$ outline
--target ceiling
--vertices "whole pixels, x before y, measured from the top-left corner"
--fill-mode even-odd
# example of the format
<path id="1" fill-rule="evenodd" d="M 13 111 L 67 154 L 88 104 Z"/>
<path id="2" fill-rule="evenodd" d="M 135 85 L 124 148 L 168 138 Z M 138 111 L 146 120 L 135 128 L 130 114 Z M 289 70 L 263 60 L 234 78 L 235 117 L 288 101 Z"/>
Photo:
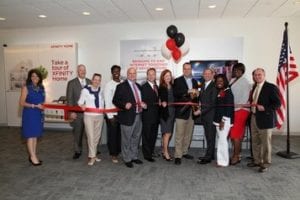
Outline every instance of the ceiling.
<path id="1" fill-rule="evenodd" d="M 300 0 L 0 0 L 0 29 L 31 28 L 57 26 L 66 26 L 96 24 L 125 23 L 136 22 L 182 20 L 190 19 L 195 20 L 200 19 L 219 18 L 223 19 L 228 18 L 246 18 L 269 17 L 273 18 L 288 17 L 300 17 Z M 89 16 L 82 15 L 82 12 L 90 12 Z M 155 11 L 157 7 L 163 8 L 163 11 Z M 38 18 L 41 14 L 46 15 L 46 18 Z M 217 5 L 212 9 L 207 7 L 211 5 Z"/>

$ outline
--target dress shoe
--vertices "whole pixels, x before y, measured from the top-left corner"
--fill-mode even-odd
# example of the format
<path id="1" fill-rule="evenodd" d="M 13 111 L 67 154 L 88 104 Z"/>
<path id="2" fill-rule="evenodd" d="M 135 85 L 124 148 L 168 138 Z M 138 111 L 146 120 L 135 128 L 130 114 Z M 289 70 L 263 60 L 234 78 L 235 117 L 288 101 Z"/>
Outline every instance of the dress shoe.
<path id="1" fill-rule="evenodd" d="M 156 152 L 152 153 L 152 157 L 155 158 L 161 157 L 160 156 L 160 154 L 158 153 L 154 153 Z"/>
<path id="2" fill-rule="evenodd" d="M 268 167 L 262 165 L 262 167 L 261 165 L 258 171 L 261 173 L 263 173 L 267 171 L 268 169 Z"/>
<path id="3" fill-rule="evenodd" d="M 134 167 L 131 161 L 129 162 L 125 162 L 126 167 L 131 168 L 133 168 Z"/>
<path id="4" fill-rule="evenodd" d="M 181 163 L 181 158 L 175 158 L 175 163 L 174 161 L 175 165 L 180 165 Z"/>
<path id="5" fill-rule="evenodd" d="M 77 159 L 81 156 L 81 152 L 75 152 L 73 156 L 73 159 Z"/>
<path id="6" fill-rule="evenodd" d="M 150 162 L 155 162 L 155 159 L 151 158 L 143 158 L 146 160 Z"/>
<path id="7" fill-rule="evenodd" d="M 188 159 L 194 159 L 194 157 L 192 155 L 186 154 L 182 156 L 183 158 Z"/>
<path id="8" fill-rule="evenodd" d="M 211 160 L 207 159 L 203 159 L 196 162 L 199 164 L 206 164 L 211 163 Z"/>
<path id="9" fill-rule="evenodd" d="M 94 158 L 89 158 L 89 160 L 87 164 L 90 166 L 93 166 L 95 163 L 96 159 Z"/>
<path id="10" fill-rule="evenodd" d="M 251 162 L 247 164 L 247 167 L 259 167 L 260 165 L 253 162 Z"/>
<path id="11" fill-rule="evenodd" d="M 142 161 L 138 159 L 136 159 L 132 160 L 133 163 L 138 164 L 143 164 L 143 162 Z"/>

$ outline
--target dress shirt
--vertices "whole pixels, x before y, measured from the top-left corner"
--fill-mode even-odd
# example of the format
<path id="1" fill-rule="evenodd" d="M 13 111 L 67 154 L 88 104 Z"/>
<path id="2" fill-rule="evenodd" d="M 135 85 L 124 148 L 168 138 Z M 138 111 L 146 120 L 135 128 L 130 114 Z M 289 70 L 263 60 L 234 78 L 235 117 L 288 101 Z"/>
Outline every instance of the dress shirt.
<path id="1" fill-rule="evenodd" d="M 117 82 L 113 80 L 111 80 L 105 85 L 104 92 L 105 108 L 108 109 L 113 109 L 117 107 L 112 103 L 112 101 L 113 98 L 117 85 L 121 83 L 123 81 Z M 117 112 L 111 112 L 113 113 L 108 113 L 106 114 L 109 119 L 112 119 L 114 115 L 117 115 Z"/>

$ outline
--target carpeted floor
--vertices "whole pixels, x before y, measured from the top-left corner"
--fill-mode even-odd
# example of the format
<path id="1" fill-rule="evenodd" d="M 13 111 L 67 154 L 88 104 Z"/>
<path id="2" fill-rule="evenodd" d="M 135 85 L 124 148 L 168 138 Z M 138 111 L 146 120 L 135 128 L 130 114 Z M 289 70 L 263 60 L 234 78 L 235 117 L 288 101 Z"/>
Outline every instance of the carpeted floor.
<path id="1" fill-rule="evenodd" d="M 102 161 L 91 167 L 87 166 L 86 149 L 81 158 L 75 162 L 72 158 L 72 136 L 70 132 L 62 131 L 47 131 L 39 144 L 39 156 L 43 161 L 43 165 L 39 167 L 33 167 L 29 165 L 24 141 L 21 140 L 18 128 L 12 128 L 0 127 L 0 200 L 12 199 L 33 200 L 66 200 L 71 199 L 96 200 L 162 200 L 166 199 L 179 200 L 277 200 L 300 200 L 300 159 L 288 160 L 274 155 L 277 151 L 285 149 L 285 136 L 273 136 L 273 163 L 269 171 L 265 173 L 258 173 L 256 169 L 246 167 L 248 161 L 245 157 L 249 154 L 245 149 L 243 153 L 244 158 L 239 165 L 225 168 L 217 168 L 213 162 L 207 165 L 198 165 L 195 160 L 183 160 L 182 165 L 177 166 L 172 162 L 167 162 L 159 157 L 154 164 L 146 161 L 140 166 L 135 165 L 133 169 L 126 168 L 123 163 L 113 164 L 108 155 L 106 146 L 102 144 L 101 151 Z M 300 154 L 300 137 L 292 137 L 292 150 Z M 190 153 L 196 157 L 202 156 L 202 149 L 193 148 Z"/>

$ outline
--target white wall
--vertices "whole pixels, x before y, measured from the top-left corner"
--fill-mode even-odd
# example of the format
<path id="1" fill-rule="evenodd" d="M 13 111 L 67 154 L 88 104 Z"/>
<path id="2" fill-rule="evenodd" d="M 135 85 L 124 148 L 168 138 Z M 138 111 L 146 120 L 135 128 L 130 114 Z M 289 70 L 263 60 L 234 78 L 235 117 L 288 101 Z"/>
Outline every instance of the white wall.
<path id="1" fill-rule="evenodd" d="M 243 37 L 244 41 L 243 60 L 247 68 L 247 76 L 251 78 L 250 74 L 253 69 L 259 66 L 265 68 L 267 72 L 267 79 L 272 82 L 276 80 L 278 60 L 285 20 L 289 22 L 289 38 L 298 66 L 300 63 L 300 18 L 282 19 L 275 19 L 263 18 L 261 19 L 226 19 L 212 20 L 182 21 L 143 23 L 136 23 L 82 26 L 72 27 L 59 27 L 32 29 L 4 30 L 0 31 L 0 44 L 5 44 L 9 45 L 16 44 L 31 44 L 55 42 L 78 42 L 78 62 L 85 64 L 88 68 L 88 76 L 95 72 L 100 72 L 103 76 L 103 84 L 110 79 L 110 65 L 120 63 L 120 40 L 133 39 L 165 39 L 166 35 L 165 31 L 167 26 L 174 23 L 180 31 L 184 33 L 187 39 L 210 38 L 220 38 Z M 300 88 L 300 78 L 292 83 L 290 89 L 290 116 L 291 132 L 300 132 L 300 124 L 297 119 L 299 115 L 297 111 L 300 110 L 297 100 L 300 96 L 299 90 Z M 0 124 L 6 124 L 5 104 L 4 79 L 3 52 L 0 52 L 0 106 L 1 110 L 0 117 Z M 180 64 L 176 69 L 178 75 L 181 73 Z M 215 48 L 215 52 L 227 50 Z M 198 59 L 206 59 L 201 56 L 200 50 Z M 187 55 L 186 60 L 190 59 Z M 201 51 L 205 52 L 205 48 Z"/>

